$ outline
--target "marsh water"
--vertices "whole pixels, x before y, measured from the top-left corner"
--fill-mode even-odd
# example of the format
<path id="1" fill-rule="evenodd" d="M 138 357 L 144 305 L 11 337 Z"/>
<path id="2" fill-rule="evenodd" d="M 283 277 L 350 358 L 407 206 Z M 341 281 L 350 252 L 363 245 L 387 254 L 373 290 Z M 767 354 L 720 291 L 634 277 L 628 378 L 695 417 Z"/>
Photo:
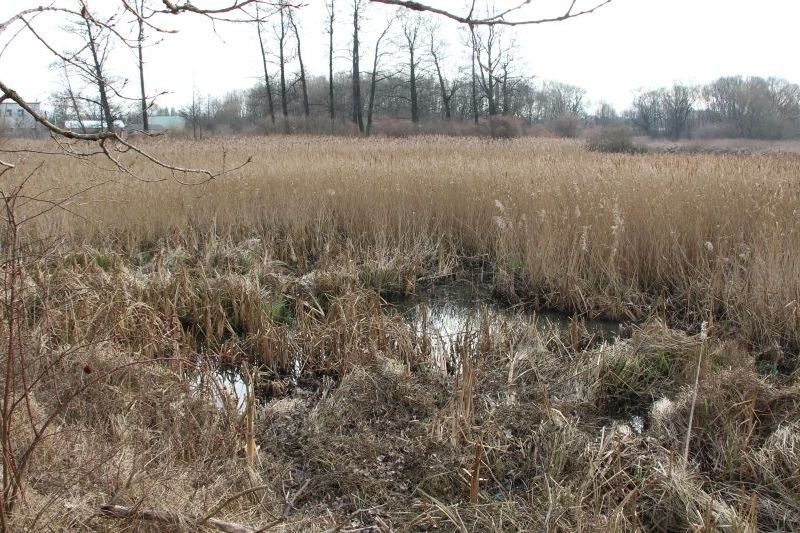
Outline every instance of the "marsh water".
<path id="1" fill-rule="evenodd" d="M 387 301 L 384 306 L 384 312 L 399 314 L 425 345 L 424 350 L 429 356 L 433 367 L 448 373 L 457 372 L 456 357 L 465 348 L 474 348 L 480 327 L 533 327 L 543 337 L 552 336 L 577 324 L 584 342 L 612 341 L 616 338 L 625 335 L 624 324 L 612 321 L 579 319 L 559 312 L 533 312 L 523 306 L 505 306 L 492 297 L 491 293 L 479 285 L 468 282 L 456 282 L 424 290 L 409 298 Z M 243 408 L 247 390 L 247 386 L 241 370 L 229 367 L 217 370 L 215 387 L 219 402 L 224 394 L 236 402 L 239 409 Z M 296 383 L 299 376 L 294 371 L 288 378 Z"/>
<path id="2" fill-rule="evenodd" d="M 532 312 L 523 305 L 505 306 L 494 299 L 486 289 L 467 282 L 446 285 L 422 292 L 418 295 L 393 304 L 396 310 L 401 313 L 418 335 L 429 339 L 431 357 L 436 362 L 442 363 L 463 343 L 469 341 L 468 336 L 480 327 L 482 320 L 494 325 L 518 323 L 534 327 L 539 332 L 546 335 L 574 326 L 576 321 L 583 334 L 595 341 L 611 340 L 624 334 L 623 324 L 614 321 L 581 319 L 562 313 L 552 311 Z"/>

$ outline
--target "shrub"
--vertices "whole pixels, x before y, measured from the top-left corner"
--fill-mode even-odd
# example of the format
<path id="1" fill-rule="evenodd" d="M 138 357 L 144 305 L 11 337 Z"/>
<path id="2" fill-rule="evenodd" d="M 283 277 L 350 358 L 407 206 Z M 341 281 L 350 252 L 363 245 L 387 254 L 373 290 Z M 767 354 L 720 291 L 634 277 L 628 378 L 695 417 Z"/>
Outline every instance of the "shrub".
<path id="1" fill-rule="evenodd" d="M 373 128 L 373 132 L 378 135 L 393 138 L 407 138 L 418 134 L 418 125 L 407 119 L 383 118 L 374 122 Z"/>
<path id="2" fill-rule="evenodd" d="M 532 137 L 536 137 L 551 138 L 554 136 L 552 132 L 545 124 L 539 123 L 534 123 L 536 124 L 529 125 L 526 130 L 526 135 Z"/>
<path id="3" fill-rule="evenodd" d="M 623 126 L 612 126 L 614 127 L 602 128 L 592 133 L 587 140 L 586 145 L 588 150 L 597 152 L 610 153 L 625 153 L 632 154 L 643 153 L 647 150 L 642 146 L 638 145 L 633 141 L 632 131 L 627 127 Z"/>
<path id="4" fill-rule="evenodd" d="M 564 113 L 557 118 L 551 121 L 548 125 L 549 130 L 557 137 L 570 138 L 574 138 L 578 136 L 582 123 L 580 117 L 570 113 Z"/>
<path id="5" fill-rule="evenodd" d="M 521 120 L 516 117 L 510 116 L 494 116 L 489 118 L 489 135 L 494 139 L 508 139 L 519 138 L 522 134 L 523 129 Z"/>
<path id="6" fill-rule="evenodd" d="M 427 135 L 438 135 L 450 137 L 472 137 L 481 135 L 479 127 L 469 120 L 464 121 L 457 118 L 448 120 L 440 119 L 427 121 L 419 126 L 419 133 Z"/>

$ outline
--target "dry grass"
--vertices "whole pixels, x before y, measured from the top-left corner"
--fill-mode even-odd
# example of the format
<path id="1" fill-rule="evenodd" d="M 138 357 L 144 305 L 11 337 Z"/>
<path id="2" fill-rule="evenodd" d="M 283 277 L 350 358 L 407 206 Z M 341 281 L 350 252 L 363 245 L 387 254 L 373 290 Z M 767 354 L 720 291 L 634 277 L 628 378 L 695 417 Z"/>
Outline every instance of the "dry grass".
<path id="1" fill-rule="evenodd" d="M 39 184 L 59 187 L 59 192 L 110 179 L 115 181 L 84 194 L 73 210 L 88 220 L 59 214 L 42 223 L 46 230 L 70 235 L 73 242 L 108 248 L 127 257 L 146 257 L 162 248 L 212 253 L 216 242 L 258 238 L 269 256 L 305 271 L 330 263 L 354 261 L 373 266 L 364 273 L 369 284 L 385 284 L 393 290 L 413 289 L 414 280 L 440 271 L 439 265 L 458 259 L 482 263 L 493 270 L 493 283 L 499 293 L 540 306 L 620 319 L 641 319 L 658 310 L 665 311 L 673 324 L 695 325 L 705 320 L 722 320 L 761 345 L 797 346 L 800 339 L 800 262 L 792 251 L 800 249 L 798 157 L 790 154 L 751 156 L 675 155 L 626 156 L 587 153 L 578 143 L 551 140 L 490 142 L 472 139 L 352 140 L 304 137 L 223 140 L 229 166 L 252 154 L 256 160 L 239 174 L 203 186 L 187 187 L 171 182 L 146 184 L 62 157 L 49 159 L 38 175 Z M 221 149 L 211 144 L 164 140 L 152 146 L 158 155 L 187 165 L 219 168 Z M 147 178 L 169 178 L 136 161 L 132 166 Z"/>
<path id="2" fill-rule="evenodd" d="M 26 348 L 45 377 L 34 388 L 31 419 L 63 408 L 52 437 L 38 450 L 26 499 L 15 519 L 18 528 L 125 530 L 145 528 L 144 522 L 99 518 L 101 502 L 172 511 L 186 517 L 213 516 L 280 531 L 373 528 L 399 530 L 772 530 L 800 528 L 798 465 L 800 391 L 795 367 L 800 336 L 800 231 L 797 156 L 607 155 L 587 153 L 579 142 L 417 138 L 403 141 L 273 137 L 268 139 L 224 139 L 228 165 L 253 153 L 255 162 L 239 174 L 208 184 L 142 183 L 109 169 L 56 157 L 47 159 L 29 187 L 56 196 L 111 180 L 75 198 L 68 213 L 54 211 L 27 228 L 26 241 L 61 236 L 54 253 L 25 267 Z M 385 303 L 459 276 L 482 280 L 503 300 L 611 318 L 645 320 L 628 339 L 609 344 L 591 340 L 579 319 L 563 330 L 541 329 L 526 316 L 499 320 L 481 311 L 451 347 L 449 375 L 431 360 L 428 333 L 418 331 Z M 259 367 L 258 459 L 252 467 L 245 456 L 248 425 L 211 368 L 245 363 Z M 151 146 L 160 156 L 195 166 L 218 166 L 220 151 L 209 144 L 159 140 Z M 703 350 L 688 462 L 682 461 L 699 351 Z M 93 377 L 133 361 L 144 361 L 101 380 L 71 403 L 68 395 Z M 22 420 L 14 437 L 22 444 L 33 437 Z M 137 160 L 130 163 L 144 175 L 166 178 Z M 255 488 L 218 509 L 228 497 Z M 643 418 L 639 434 L 629 416 Z M 21 160 L 21 175 L 36 164 Z M 197 521 L 171 527 L 194 530 Z"/>

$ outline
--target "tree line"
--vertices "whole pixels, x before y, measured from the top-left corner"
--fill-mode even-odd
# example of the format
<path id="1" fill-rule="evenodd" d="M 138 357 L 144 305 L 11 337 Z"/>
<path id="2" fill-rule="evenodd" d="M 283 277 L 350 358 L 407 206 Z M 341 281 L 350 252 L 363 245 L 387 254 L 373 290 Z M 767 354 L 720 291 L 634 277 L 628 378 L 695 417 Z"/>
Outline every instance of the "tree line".
<path id="1" fill-rule="evenodd" d="M 424 12 L 399 8 L 382 20 L 373 15 L 368 39 L 362 29 L 372 2 L 365 0 L 326 0 L 322 28 L 326 36 L 327 73 L 310 73 L 306 67 L 304 41 L 311 30 L 302 7 L 285 0 L 255 4 L 243 31 L 251 31 L 259 46 L 250 52 L 259 57 L 258 83 L 221 96 L 204 96 L 202 88 L 194 87 L 192 99 L 179 109 L 196 138 L 207 132 L 290 132 L 371 134 L 375 132 L 408 134 L 416 132 L 473 133 L 488 126 L 491 134 L 515 135 L 527 127 L 566 137 L 577 135 L 584 125 L 627 125 L 646 135 L 676 139 L 690 136 L 786 139 L 800 135 L 800 86 L 782 79 L 736 76 L 724 77 L 703 86 L 678 85 L 640 92 L 627 109 L 620 112 L 607 103 L 590 106 L 583 88 L 556 81 L 541 81 L 526 66 L 511 29 L 501 24 L 466 24 L 459 30 L 457 42 L 447 42 L 438 19 Z M 112 19 L 98 25 L 95 18 L 76 21 L 71 29 L 81 46 L 54 67 L 60 69 L 63 82 L 51 99 L 56 120 L 94 118 L 111 125 L 119 117 L 146 131 L 159 95 L 146 95 L 146 50 L 157 43 L 148 38 L 149 0 L 136 0 L 125 5 L 136 14 L 134 29 L 127 44 L 136 50 L 141 96 L 134 101 L 116 91 L 119 81 L 109 74 L 110 41 L 119 37 L 119 24 Z M 335 58 L 341 51 L 333 36 L 348 36 L 349 69 L 335 69 Z"/>
<path id="2" fill-rule="evenodd" d="M 649 136 L 662 136 L 674 139 L 691 136 L 718 137 L 736 137 L 756 139 L 782 139 L 800 136 L 800 85 L 780 79 L 756 77 L 730 76 L 720 78 L 708 84 L 695 87 L 677 84 L 672 87 L 643 92 L 636 97 L 627 116 L 631 123 Z"/>

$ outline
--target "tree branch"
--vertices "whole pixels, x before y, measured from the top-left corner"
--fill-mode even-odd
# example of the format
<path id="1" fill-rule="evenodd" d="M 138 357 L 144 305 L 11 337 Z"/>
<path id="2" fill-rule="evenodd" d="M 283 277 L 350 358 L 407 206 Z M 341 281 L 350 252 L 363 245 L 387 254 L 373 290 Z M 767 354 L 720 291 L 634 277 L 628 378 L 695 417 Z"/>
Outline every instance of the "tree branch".
<path id="1" fill-rule="evenodd" d="M 437 8 L 411 0 L 370 0 L 371 2 L 400 7 L 420 12 L 426 12 L 445 17 L 460 23 L 475 26 L 489 26 L 500 25 L 509 26 L 532 25 L 563 21 L 592 13 L 614 0 L 601 0 L 589 8 L 578 11 L 573 11 L 576 0 L 572 1 L 568 9 L 562 14 L 558 16 L 515 20 L 507 20 L 506 16 L 519 10 L 530 3 L 530 0 L 525 1 L 496 15 L 478 19 L 474 15 L 474 6 L 467 15 L 463 16 L 447 10 Z"/>
<path id="2" fill-rule="evenodd" d="M 207 523 L 222 531 L 229 533 L 254 533 L 255 529 L 239 524 L 225 521 L 213 518 L 209 518 L 202 522 L 190 517 L 183 516 L 169 511 L 142 509 L 136 507 L 127 507 L 116 505 L 105 504 L 100 507 L 100 511 L 102 515 L 108 518 L 131 518 L 176 526 L 189 523 L 199 528 L 203 523 Z"/>
<path id="3" fill-rule="evenodd" d="M 152 163 L 158 166 L 176 173 L 201 175 L 205 177 L 204 182 L 210 181 L 216 178 L 236 171 L 244 167 L 252 161 L 252 156 L 242 163 L 229 169 L 222 168 L 219 172 L 213 172 L 209 170 L 178 166 L 169 164 L 124 139 L 116 131 L 107 131 L 89 134 L 83 133 L 76 133 L 70 130 L 58 127 L 32 108 L 18 93 L 6 85 L 0 79 L 0 92 L 4 98 L 9 98 L 15 102 L 33 117 L 35 121 L 54 134 L 68 139 L 98 142 L 103 153 L 118 169 L 131 176 L 137 177 L 110 152 L 106 144 L 109 139 L 126 148 L 126 151 L 132 151 L 142 156 Z M 7 168 L 9 164 L 3 163 Z"/>

